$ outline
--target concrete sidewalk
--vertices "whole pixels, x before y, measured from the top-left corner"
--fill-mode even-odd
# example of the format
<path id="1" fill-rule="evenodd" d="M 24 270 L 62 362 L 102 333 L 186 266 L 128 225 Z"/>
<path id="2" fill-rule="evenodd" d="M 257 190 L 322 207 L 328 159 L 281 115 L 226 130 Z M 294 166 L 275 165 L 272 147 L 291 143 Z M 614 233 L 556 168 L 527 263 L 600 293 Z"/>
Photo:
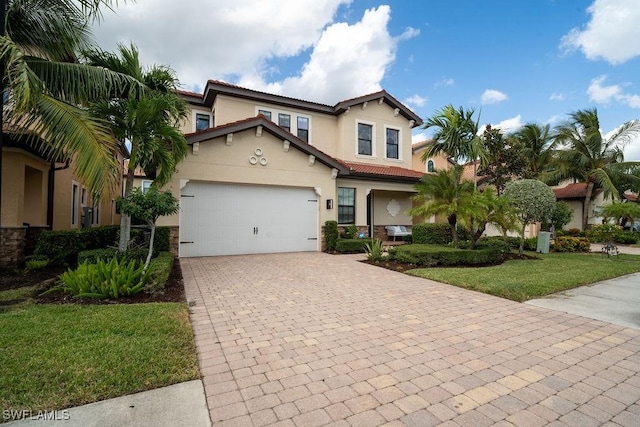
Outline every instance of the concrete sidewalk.
<path id="1" fill-rule="evenodd" d="M 95 427 L 112 427 L 133 426 L 166 427 L 181 426 L 206 427 L 211 425 L 202 382 L 198 379 L 161 388 L 58 411 L 25 413 L 26 418 L 4 424 L 4 426 L 34 426 Z M 2 413 L 3 419 L 7 418 L 12 414 Z"/>

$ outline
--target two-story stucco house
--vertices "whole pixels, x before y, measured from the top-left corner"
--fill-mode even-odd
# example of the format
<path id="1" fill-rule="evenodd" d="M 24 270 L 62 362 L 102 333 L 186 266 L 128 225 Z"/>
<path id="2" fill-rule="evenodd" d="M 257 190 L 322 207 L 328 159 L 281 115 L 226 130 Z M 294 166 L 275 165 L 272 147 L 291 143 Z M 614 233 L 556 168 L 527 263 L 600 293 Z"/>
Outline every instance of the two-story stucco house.
<path id="1" fill-rule="evenodd" d="M 160 224 L 172 226 L 179 242 L 179 253 L 181 257 L 274 252 L 317 251 L 322 250 L 324 222 L 335 219 L 341 226 L 356 225 L 363 234 L 385 238 L 385 225 L 412 225 L 412 220 L 408 213 L 415 184 L 424 173 L 412 169 L 411 130 L 423 122 L 418 116 L 384 90 L 371 94 L 329 105 L 260 92 L 217 81 L 209 81 L 202 93 L 180 92 L 191 106 L 191 115 L 182 126 L 190 148 L 168 187 L 180 201 L 181 208 L 179 214 L 161 219 Z"/>

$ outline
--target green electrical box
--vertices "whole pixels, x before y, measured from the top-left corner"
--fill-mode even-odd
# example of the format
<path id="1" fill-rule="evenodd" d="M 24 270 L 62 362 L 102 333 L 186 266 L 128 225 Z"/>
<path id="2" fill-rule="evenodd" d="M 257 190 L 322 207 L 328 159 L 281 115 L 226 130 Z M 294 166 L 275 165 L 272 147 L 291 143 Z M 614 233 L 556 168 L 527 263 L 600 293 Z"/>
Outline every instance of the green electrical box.
<path id="1" fill-rule="evenodd" d="M 536 252 L 545 254 L 550 252 L 549 251 L 550 247 L 551 233 L 542 231 L 538 233 L 537 247 Z"/>

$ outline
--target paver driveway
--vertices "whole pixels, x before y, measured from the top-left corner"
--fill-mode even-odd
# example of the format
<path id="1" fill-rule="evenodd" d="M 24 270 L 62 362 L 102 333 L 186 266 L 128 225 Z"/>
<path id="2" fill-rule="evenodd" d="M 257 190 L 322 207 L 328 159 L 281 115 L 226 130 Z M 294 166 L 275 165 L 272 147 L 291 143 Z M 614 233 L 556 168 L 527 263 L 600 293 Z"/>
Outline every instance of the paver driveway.
<path id="1" fill-rule="evenodd" d="M 511 424 L 522 426 L 553 425 L 640 425 L 640 332 L 599 321 L 514 302 L 378 268 L 357 261 L 360 256 L 334 256 L 322 253 L 301 253 L 181 259 L 188 300 L 192 301 L 192 320 L 211 419 L 215 425 L 257 425 L 310 426 L 327 424 L 360 426 L 391 425 L 425 426 L 441 424 L 468 426 Z"/>

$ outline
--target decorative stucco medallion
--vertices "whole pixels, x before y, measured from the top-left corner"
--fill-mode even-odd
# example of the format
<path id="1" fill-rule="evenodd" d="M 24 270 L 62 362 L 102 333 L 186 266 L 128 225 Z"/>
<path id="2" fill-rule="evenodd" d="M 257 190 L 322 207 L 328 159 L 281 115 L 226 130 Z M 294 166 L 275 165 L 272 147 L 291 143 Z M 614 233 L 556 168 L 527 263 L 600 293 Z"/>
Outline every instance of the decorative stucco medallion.
<path id="1" fill-rule="evenodd" d="M 386 208 L 388 212 L 392 217 L 396 217 L 399 213 L 401 211 L 401 207 L 398 201 L 394 199 L 391 199 L 388 203 L 386 207 Z"/>

